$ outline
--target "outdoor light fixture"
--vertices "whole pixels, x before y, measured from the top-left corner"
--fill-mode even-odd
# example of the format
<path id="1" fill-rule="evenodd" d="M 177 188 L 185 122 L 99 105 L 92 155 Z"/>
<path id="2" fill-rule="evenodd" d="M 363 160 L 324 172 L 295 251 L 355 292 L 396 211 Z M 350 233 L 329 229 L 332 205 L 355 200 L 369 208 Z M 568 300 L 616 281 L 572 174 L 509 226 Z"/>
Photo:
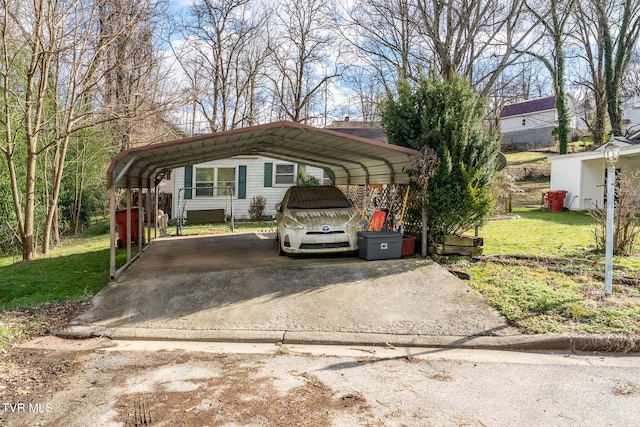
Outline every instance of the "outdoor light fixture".
<path id="1" fill-rule="evenodd" d="M 620 154 L 620 149 L 612 133 L 611 139 L 605 148 L 604 153 L 604 157 L 608 164 L 607 171 L 607 202 L 606 211 L 605 246 L 605 297 L 612 295 L 613 247 L 614 203 L 615 195 L 615 175 L 616 171 L 615 166 Z"/>
<path id="2" fill-rule="evenodd" d="M 610 167 L 615 165 L 619 157 L 620 151 L 620 147 L 615 141 L 613 136 L 605 149 L 604 154 L 605 158 L 608 163 Z"/>

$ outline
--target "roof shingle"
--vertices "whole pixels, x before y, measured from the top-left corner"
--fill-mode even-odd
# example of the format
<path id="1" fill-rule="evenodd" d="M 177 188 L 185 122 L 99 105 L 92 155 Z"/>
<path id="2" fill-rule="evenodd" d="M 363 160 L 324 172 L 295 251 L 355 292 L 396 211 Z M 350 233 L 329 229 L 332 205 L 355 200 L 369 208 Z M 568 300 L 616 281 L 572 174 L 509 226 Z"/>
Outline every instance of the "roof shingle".
<path id="1" fill-rule="evenodd" d="M 548 97 L 525 101 L 507 105 L 503 107 L 499 117 L 501 118 L 525 114 L 542 111 L 551 110 L 555 108 L 555 96 Z"/>

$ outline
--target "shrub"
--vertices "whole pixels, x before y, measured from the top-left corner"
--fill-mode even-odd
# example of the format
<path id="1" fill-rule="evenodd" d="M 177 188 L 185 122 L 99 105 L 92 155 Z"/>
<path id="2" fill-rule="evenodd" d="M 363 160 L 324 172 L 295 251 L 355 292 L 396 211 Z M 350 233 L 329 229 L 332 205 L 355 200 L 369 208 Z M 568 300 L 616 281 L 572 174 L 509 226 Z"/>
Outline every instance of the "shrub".
<path id="1" fill-rule="evenodd" d="M 431 71 L 428 77 L 421 76 L 414 86 L 405 80 L 399 82 L 397 101 L 391 94 L 384 103 L 382 109 L 382 123 L 390 143 L 420 149 L 425 146 L 433 149 L 440 161 L 429 183 L 427 198 L 425 205 L 430 238 L 440 235 L 460 233 L 480 225 L 490 217 L 494 207 L 492 188 L 496 172 L 495 162 L 499 147 L 496 136 L 486 134 L 483 125 L 486 101 L 474 91 L 469 82 L 456 75 L 449 81 Z"/>
<path id="2" fill-rule="evenodd" d="M 640 228 L 638 222 L 638 217 L 640 214 L 640 204 L 635 194 L 635 190 L 629 179 L 621 178 L 618 187 L 615 191 L 616 197 L 614 208 L 614 217 L 613 250 L 616 255 L 630 255 L 634 250 L 637 237 L 640 232 Z M 596 225 L 594 231 L 596 246 L 599 250 L 604 250 L 606 242 L 606 206 L 602 207 L 597 206 L 595 210 L 590 212 L 591 216 L 596 220 Z"/>
<path id="3" fill-rule="evenodd" d="M 263 218 L 264 212 L 266 205 L 266 200 L 262 195 L 257 195 L 252 198 L 250 202 L 249 213 L 251 221 L 255 222 L 259 221 Z"/>

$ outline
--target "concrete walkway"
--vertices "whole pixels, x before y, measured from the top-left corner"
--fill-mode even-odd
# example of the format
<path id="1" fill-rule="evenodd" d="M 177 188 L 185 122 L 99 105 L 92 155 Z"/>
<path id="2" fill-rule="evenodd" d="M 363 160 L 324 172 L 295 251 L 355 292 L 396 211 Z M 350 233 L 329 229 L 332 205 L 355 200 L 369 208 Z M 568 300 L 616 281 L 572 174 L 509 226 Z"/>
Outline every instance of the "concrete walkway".
<path id="1" fill-rule="evenodd" d="M 406 258 L 395 260 L 364 261 L 355 256 L 343 257 L 293 258 L 279 256 L 273 232 L 199 237 L 172 237 L 155 241 L 120 278 L 103 289 L 94 299 L 94 308 L 73 322 L 60 336 L 104 336 L 116 339 L 175 339 L 203 341 L 239 341 L 320 344 L 352 344 L 500 348 L 554 348 L 575 347 L 566 337 L 551 336 L 537 337 L 521 335 L 518 330 L 508 326 L 504 318 L 486 304 L 481 295 L 433 261 L 420 258 Z"/>

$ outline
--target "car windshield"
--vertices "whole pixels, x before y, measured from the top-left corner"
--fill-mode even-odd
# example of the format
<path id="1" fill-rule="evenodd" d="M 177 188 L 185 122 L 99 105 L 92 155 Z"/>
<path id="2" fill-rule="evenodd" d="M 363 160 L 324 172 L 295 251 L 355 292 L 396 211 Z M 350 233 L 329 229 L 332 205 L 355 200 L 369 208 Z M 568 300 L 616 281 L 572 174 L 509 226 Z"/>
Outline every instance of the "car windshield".
<path id="1" fill-rule="evenodd" d="M 295 188 L 292 192 L 288 201 L 287 208 L 292 209 L 318 209 L 341 208 L 350 208 L 351 204 L 341 191 L 335 187 L 311 187 Z"/>

